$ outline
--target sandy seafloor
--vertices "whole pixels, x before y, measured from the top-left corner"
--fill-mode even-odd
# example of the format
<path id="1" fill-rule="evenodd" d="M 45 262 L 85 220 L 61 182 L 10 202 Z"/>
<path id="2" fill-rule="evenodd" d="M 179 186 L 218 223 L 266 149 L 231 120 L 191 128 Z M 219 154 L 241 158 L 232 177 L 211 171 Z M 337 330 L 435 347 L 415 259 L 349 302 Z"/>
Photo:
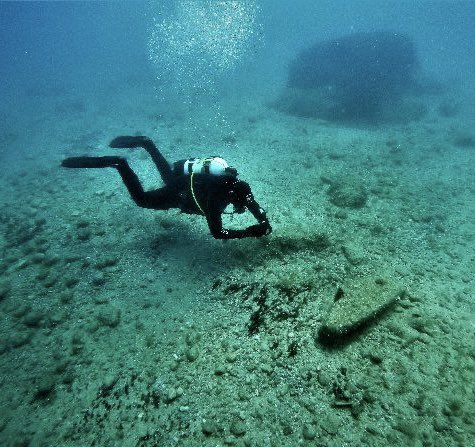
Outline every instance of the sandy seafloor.
<path id="1" fill-rule="evenodd" d="M 473 99 L 453 92 L 425 99 L 429 113 L 420 122 L 356 128 L 286 115 L 268 106 L 271 96 L 224 101 L 219 108 L 228 121 L 229 132 L 211 124 L 217 110 L 200 107 L 194 119 L 200 130 L 188 128 L 178 112 L 157 110 L 152 87 L 137 85 L 93 99 L 73 93 L 31 94 L 31 114 L 9 117 L 1 136 L 1 182 L 0 389 L 0 446 L 386 446 L 475 446 L 474 258 L 475 248 L 475 142 Z M 237 167 L 268 214 L 274 231 L 268 238 L 222 242 L 213 240 L 202 217 L 140 209 L 133 204 L 114 170 L 62 170 L 58 165 L 64 156 L 110 154 L 107 144 L 113 136 L 130 133 L 150 135 L 170 160 L 219 153 Z M 345 343 L 334 348 L 321 344 L 317 335 L 339 287 L 363 281 L 389 281 L 405 291 L 395 307 Z M 341 184 L 367 193 L 367 202 L 360 208 L 342 208 L 330 203 L 329 184 Z M 149 189 L 161 183 L 144 151 L 123 151 Z M 249 334 L 249 325 L 264 297 L 267 301 L 261 310 L 258 330 Z"/>

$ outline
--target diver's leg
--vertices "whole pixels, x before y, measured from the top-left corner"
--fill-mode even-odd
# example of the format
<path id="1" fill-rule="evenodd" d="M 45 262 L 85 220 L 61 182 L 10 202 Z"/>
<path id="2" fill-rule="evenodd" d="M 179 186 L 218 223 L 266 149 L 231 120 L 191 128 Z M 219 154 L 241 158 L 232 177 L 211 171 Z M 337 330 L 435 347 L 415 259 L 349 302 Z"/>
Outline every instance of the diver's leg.
<path id="1" fill-rule="evenodd" d="M 134 201 L 138 206 L 147 207 L 148 200 L 147 199 L 146 194 L 135 172 L 131 169 L 126 160 L 122 157 L 115 156 L 93 157 L 85 157 L 70 157 L 62 161 L 62 166 L 69 168 L 100 168 L 111 167 L 116 168 L 121 176 L 124 183 Z"/>
<path id="2" fill-rule="evenodd" d="M 165 184 L 170 184 L 173 177 L 172 169 L 167 161 L 150 138 L 143 136 L 120 136 L 115 138 L 110 142 L 109 146 L 113 148 L 133 148 L 142 147 L 148 152 L 156 166 Z"/>
<path id="3" fill-rule="evenodd" d="M 131 197 L 138 206 L 145 208 L 158 209 L 156 210 L 178 207 L 179 205 L 177 197 L 169 187 L 165 187 L 157 190 L 148 191 L 144 191 L 142 186 L 137 176 L 128 164 L 126 158 L 115 156 L 91 157 L 83 156 L 85 157 L 70 157 L 62 161 L 62 166 L 69 168 L 99 168 L 112 167 L 117 169 Z"/>

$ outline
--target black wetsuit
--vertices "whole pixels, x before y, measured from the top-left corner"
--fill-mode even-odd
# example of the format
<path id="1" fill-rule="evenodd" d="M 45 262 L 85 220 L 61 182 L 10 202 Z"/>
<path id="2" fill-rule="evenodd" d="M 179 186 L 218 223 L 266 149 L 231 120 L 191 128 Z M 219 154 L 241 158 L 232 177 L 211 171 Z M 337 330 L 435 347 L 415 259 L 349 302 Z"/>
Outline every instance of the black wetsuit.
<path id="1" fill-rule="evenodd" d="M 110 147 L 119 148 L 129 148 L 142 147 L 149 153 L 159 172 L 165 184 L 162 188 L 149 191 L 144 190 L 137 176 L 123 157 L 114 156 L 96 157 L 73 157 L 63 160 L 62 166 L 69 168 L 95 168 L 112 167 L 117 169 L 132 198 L 139 207 L 161 210 L 177 208 L 185 213 L 194 214 L 200 214 L 205 216 L 212 235 L 218 239 L 229 239 L 251 237 L 258 237 L 270 234 L 272 230 L 265 212 L 255 200 L 248 184 L 231 175 L 218 176 L 206 174 L 185 175 L 183 171 L 184 160 L 175 162 L 173 170 L 150 138 L 140 136 L 124 136 L 116 138 L 110 143 Z M 243 212 L 246 207 L 253 215 L 259 223 L 240 230 L 223 229 L 221 215 L 230 203 Z"/>

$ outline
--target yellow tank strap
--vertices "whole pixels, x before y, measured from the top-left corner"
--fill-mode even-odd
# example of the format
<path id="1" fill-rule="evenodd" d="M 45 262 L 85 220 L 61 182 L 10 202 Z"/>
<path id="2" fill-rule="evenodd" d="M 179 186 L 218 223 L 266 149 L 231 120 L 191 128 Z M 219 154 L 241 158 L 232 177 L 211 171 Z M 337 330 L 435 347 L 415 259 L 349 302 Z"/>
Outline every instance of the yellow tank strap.
<path id="1" fill-rule="evenodd" d="M 193 182 L 193 178 L 194 174 L 192 171 L 190 178 L 190 186 L 192 194 L 192 196 L 197 206 L 203 215 L 205 215 L 205 213 L 199 203 L 195 195 L 194 191 Z"/>

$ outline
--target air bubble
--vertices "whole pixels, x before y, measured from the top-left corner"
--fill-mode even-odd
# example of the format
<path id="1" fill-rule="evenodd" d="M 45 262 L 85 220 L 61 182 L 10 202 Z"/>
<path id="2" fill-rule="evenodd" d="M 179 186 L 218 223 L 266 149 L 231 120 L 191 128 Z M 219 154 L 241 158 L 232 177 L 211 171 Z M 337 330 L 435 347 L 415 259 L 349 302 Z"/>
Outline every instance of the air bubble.
<path id="1" fill-rule="evenodd" d="M 216 95 L 216 84 L 224 79 L 252 54 L 261 43 L 261 25 L 258 21 L 259 8 L 255 1 L 178 1 L 173 3 L 174 7 L 167 10 L 158 2 L 152 6 L 152 25 L 149 32 L 148 46 L 149 58 L 155 70 L 157 81 L 157 91 L 159 98 L 166 102 L 177 98 L 186 108 L 203 102 L 213 103 L 213 95 Z M 218 110 L 217 116 L 222 115 Z"/>

